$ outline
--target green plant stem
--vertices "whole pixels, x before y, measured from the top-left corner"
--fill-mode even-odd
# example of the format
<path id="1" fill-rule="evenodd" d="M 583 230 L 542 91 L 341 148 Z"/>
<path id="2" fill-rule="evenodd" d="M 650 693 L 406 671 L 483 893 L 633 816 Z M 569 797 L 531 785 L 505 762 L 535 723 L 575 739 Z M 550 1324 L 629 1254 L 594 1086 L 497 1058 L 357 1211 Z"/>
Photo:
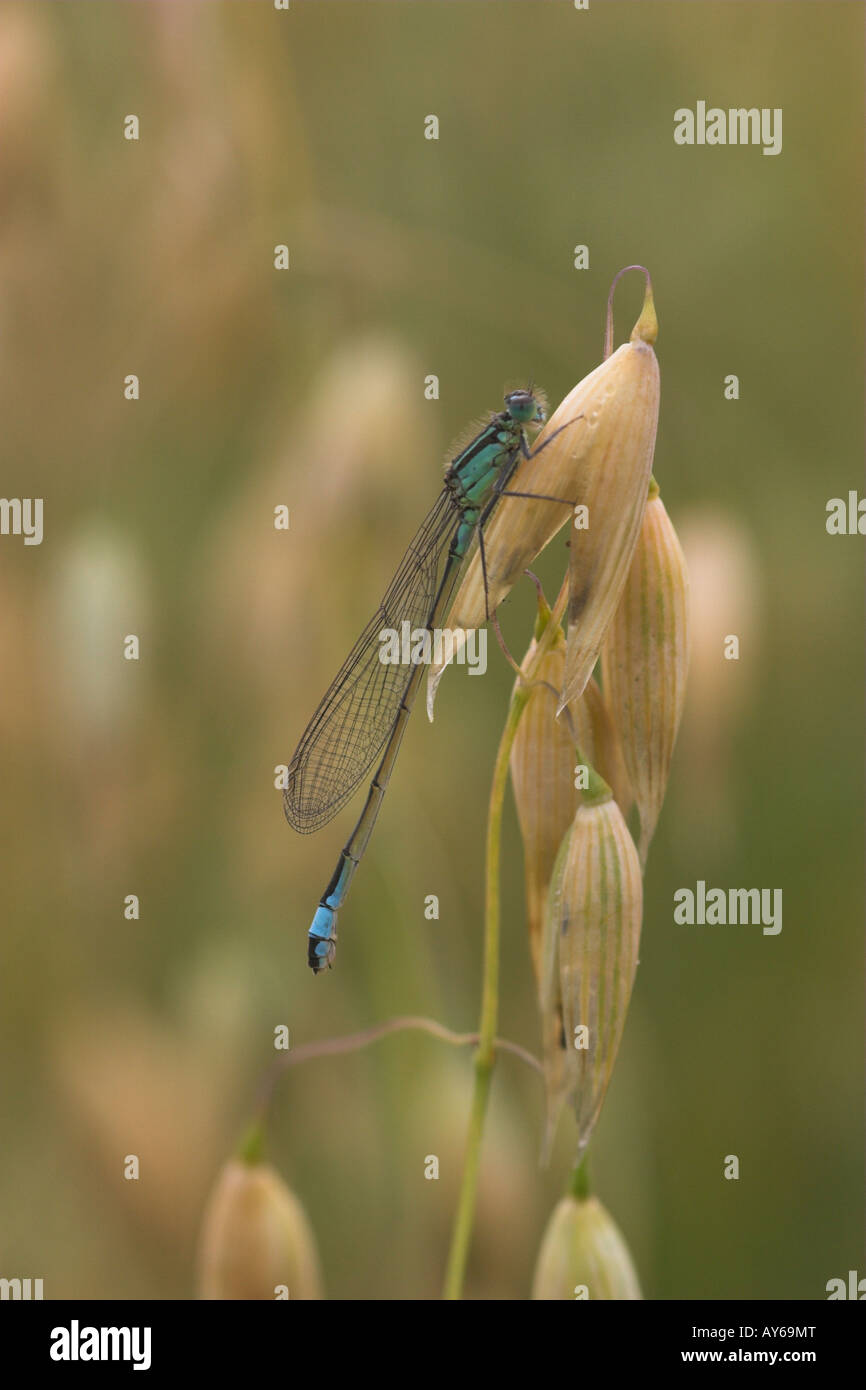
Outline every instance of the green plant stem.
<path id="1" fill-rule="evenodd" d="M 514 693 L 497 755 L 489 802 L 486 853 L 486 897 L 483 984 L 478 1047 L 475 1058 L 475 1078 L 467 1141 L 463 1176 L 445 1282 L 444 1297 L 450 1300 L 460 1300 L 473 1223 L 484 1121 L 489 1095 L 495 1056 L 495 1038 L 498 1010 L 499 941 L 500 933 L 499 871 L 501 826 L 510 754 L 519 721 L 529 697 L 526 687 L 518 687 Z"/>
<path id="2" fill-rule="evenodd" d="M 484 1124 L 495 1062 L 500 946 L 500 901 L 499 882 L 501 827 L 511 752 L 520 719 L 532 693 L 531 681 L 559 626 L 567 597 L 567 585 L 565 581 L 549 620 L 523 673 L 526 683 L 515 686 L 496 757 L 489 801 L 486 846 L 486 880 L 483 983 L 473 1094 L 465 1151 L 464 1166 L 442 1297 L 453 1302 L 461 1299 L 475 1212 Z"/>
<path id="3" fill-rule="evenodd" d="M 570 1195 L 579 1201 L 587 1201 L 591 1193 L 588 1165 L 588 1158 L 585 1154 L 583 1158 L 571 1174 L 568 1188 Z"/>

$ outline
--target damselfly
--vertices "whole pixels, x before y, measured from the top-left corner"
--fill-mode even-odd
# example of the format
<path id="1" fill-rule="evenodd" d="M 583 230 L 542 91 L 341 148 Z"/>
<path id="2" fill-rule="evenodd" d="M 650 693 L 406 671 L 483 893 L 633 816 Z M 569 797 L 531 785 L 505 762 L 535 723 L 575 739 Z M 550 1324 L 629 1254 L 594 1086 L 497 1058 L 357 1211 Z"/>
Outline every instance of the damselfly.
<path id="1" fill-rule="evenodd" d="M 288 823 L 302 833 L 314 832 L 331 820 L 350 798 L 378 755 L 382 754 L 363 809 L 318 906 L 308 933 L 308 963 L 316 974 L 332 964 L 335 955 L 337 914 L 372 833 L 423 673 L 422 664 L 382 663 L 380 637 L 382 631 L 424 628 L 431 634 L 447 611 L 463 561 L 476 534 L 484 569 L 484 526 L 503 497 L 534 496 L 506 490 L 520 457 L 531 458 L 525 429 L 543 424 L 547 414 L 541 394 L 530 387 L 508 393 L 503 411 L 497 412 L 446 468 L 443 490 L 414 538 L 380 604 L 335 677 L 302 736 L 289 765 L 283 805 Z"/>

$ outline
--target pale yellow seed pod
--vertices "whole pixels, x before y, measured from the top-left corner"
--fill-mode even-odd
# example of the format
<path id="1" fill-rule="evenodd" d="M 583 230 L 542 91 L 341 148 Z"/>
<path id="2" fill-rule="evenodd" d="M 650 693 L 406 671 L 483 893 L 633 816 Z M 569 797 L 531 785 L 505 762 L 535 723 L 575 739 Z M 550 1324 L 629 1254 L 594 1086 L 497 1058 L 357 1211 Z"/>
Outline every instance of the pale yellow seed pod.
<path id="1" fill-rule="evenodd" d="M 640 1300 L 642 1296 L 634 1264 L 622 1234 L 605 1208 L 596 1198 L 581 1199 L 569 1195 L 560 1201 L 552 1214 L 543 1238 L 533 1278 L 532 1300 Z"/>
<path id="2" fill-rule="evenodd" d="M 685 559 L 673 526 L 653 480 L 638 542 L 620 602 L 607 634 L 602 655 L 602 675 L 606 698 L 618 730 L 624 757 L 640 818 L 639 854 L 643 868 L 664 798 L 675 744 L 684 705 L 689 653 L 688 577 Z"/>
<path id="3" fill-rule="evenodd" d="M 200 1297 L 211 1300 L 271 1300 L 288 1297 L 293 1300 L 317 1300 L 323 1297 L 318 1257 L 313 1233 L 301 1203 L 271 1165 L 234 1159 L 226 1164 L 210 1197 L 203 1222 L 200 1252 Z"/>
<path id="4" fill-rule="evenodd" d="M 576 788 L 577 743 L 592 768 L 598 767 L 607 784 L 619 789 L 621 811 L 626 815 L 632 799 L 617 736 L 597 683 L 591 679 L 582 696 L 569 707 L 572 720 L 556 716 L 557 696 L 546 686 L 536 685 L 517 731 L 511 758 L 511 775 L 524 850 L 524 870 L 530 950 L 539 995 L 546 1102 L 546 1124 L 541 1156 L 546 1164 L 563 1106 L 576 1085 L 577 1067 L 567 1049 L 564 1035 L 556 934 L 545 930 L 549 893 L 557 858 L 584 794 Z M 559 689 L 564 663 L 565 637 L 559 632 L 536 677 Z M 534 653 L 534 639 L 527 656 Z"/>
<path id="5" fill-rule="evenodd" d="M 541 937 L 549 887 L 555 859 L 565 833 L 574 818 L 580 796 L 575 780 L 575 740 L 611 787 L 625 815 L 632 801 L 626 771 L 616 731 L 597 683 L 591 679 L 582 697 L 570 706 L 571 721 L 556 714 L 565 661 L 565 638 L 560 628 L 536 672 L 532 692 L 515 737 L 510 760 L 510 771 L 524 851 L 524 872 L 531 957 L 536 980 L 540 986 Z M 525 667 L 533 658 L 537 643 L 534 637 L 523 663 Z M 550 612 L 544 604 L 539 619 L 543 623 Z"/>
<path id="6" fill-rule="evenodd" d="M 534 494 L 532 498 L 503 496 L 483 533 L 487 576 L 487 604 L 480 556 L 476 547 L 445 624 L 452 632 L 481 628 L 524 571 L 570 518 L 580 523 L 573 506 L 589 508 L 588 529 L 571 529 L 574 588 L 564 691 L 559 707 L 580 695 L 590 675 L 625 578 L 639 528 L 651 470 L 659 401 L 658 365 L 652 346 L 658 329 L 649 289 L 643 311 L 630 339 L 573 388 L 558 407 L 533 444 L 530 458 L 521 460 L 508 485 L 509 492 Z M 430 664 L 427 689 L 427 712 L 432 720 L 436 687 L 460 645 L 456 642 L 446 661 Z M 566 502 L 541 500 L 540 493 Z"/>
<path id="7" fill-rule="evenodd" d="M 559 853 L 552 878 L 544 936 L 543 1033 L 550 1039 L 557 1015 L 563 1056 L 554 1107 L 548 1112 L 548 1146 L 563 1093 L 573 1097 L 578 1134 L 577 1157 L 584 1153 L 600 1111 L 618 1053 L 637 967 L 642 915 L 642 876 L 637 852 L 621 811 L 606 784 L 590 768 L 590 784 Z"/>
<path id="8" fill-rule="evenodd" d="M 541 935 L 551 874 L 564 833 L 573 820 L 578 802 L 574 773 L 574 742 L 566 721 L 556 718 L 557 692 L 561 687 L 565 656 L 565 638 L 560 628 L 553 645 L 540 664 L 535 679 L 553 686 L 553 690 L 539 684 L 532 692 L 517 729 L 510 758 L 510 770 L 524 853 L 524 873 L 530 950 L 537 983 L 540 976 Z M 534 655 L 536 643 L 533 639 L 527 657 Z"/>
<path id="9" fill-rule="evenodd" d="M 640 530 L 652 467 L 659 407 L 659 367 L 652 347 L 657 329 L 651 293 L 648 287 L 643 311 L 629 342 L 605 362 L 607 398 L 598 403 L 588 467 L 581 479 L 581 501 L 587 508 L 586 517 L 575 516 L 577 527 L 585 519 L 585 529 L 574 529 L 571 540 L 569 566 L 568 644 L 561 706 L 581 695 L 599 656 L 625 584 Z M 558 440 L 550 448 L 556 451 Z"/>

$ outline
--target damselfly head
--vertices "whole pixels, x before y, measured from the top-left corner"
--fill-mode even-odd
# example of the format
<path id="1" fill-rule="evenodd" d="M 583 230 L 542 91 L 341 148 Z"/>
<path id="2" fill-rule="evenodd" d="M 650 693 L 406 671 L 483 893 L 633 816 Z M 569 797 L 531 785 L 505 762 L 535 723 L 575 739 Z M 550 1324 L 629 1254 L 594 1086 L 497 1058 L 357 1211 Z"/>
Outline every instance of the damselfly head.
<path id="1" fill-rule="evenodd" d="M 546 400 L 540 391 L 530 386 L 509 392 L 505 397 L 505 405 L 508 412 L 514 421 L 522 425 L 529 424 L 542 424 L 547 418 Z"/>

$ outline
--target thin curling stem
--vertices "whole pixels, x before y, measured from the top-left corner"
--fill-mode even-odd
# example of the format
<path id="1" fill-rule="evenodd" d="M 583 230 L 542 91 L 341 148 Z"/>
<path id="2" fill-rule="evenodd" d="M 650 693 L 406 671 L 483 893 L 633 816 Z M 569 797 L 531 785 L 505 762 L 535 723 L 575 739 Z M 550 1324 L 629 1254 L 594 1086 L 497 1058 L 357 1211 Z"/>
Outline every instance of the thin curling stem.
<path id="1" fill-rule="evenodd" d="M 410 1030 L 422 1031 L 454 1046 L 475 1045 L 479 1040 L 479 1033 L 457 1033 L 434 1020 L 419 1016 L 398 1016 L 355 1033 L 306 1044 L 287 1053 L 271 1066 L 262 1085 L 257 1111 L 260 1116 L 264 1115 L 270 1103 L 277 1081 L 284 1071 L 293 1066 L 315 1059 L 359 1051 L 370 1044 L 396 1032 Z M 527 1065 L 543 1075 L 543 1066 L 534 1055 L 519 1045 L 504 1039 L 496 1038 L 495 1047 L 518 1057 Z"/>
<path id="2" fill-rule="evenodd" d="M 607 302 L 606 325 L 603 356 L 603 361 L 609 357 L 613 349 L 613 298 L 616 287 L 620 279 L 628 272 L 634 270 L 642 272 L 645 277 L 647 290 L 651 292 L 652 288 L 650 273 L 646 267 L 636 264 L 625 267 L 618 272 L 611 283 Z"/>
<path id="3" fill-rule="evenodd" d="M 527 568 L 523 572 L 530 580 L 536 589 L 538 597 L 540 603 L 546 605 L 546 601 L 542 585 L 538 576 L 531 569 Z"/>

